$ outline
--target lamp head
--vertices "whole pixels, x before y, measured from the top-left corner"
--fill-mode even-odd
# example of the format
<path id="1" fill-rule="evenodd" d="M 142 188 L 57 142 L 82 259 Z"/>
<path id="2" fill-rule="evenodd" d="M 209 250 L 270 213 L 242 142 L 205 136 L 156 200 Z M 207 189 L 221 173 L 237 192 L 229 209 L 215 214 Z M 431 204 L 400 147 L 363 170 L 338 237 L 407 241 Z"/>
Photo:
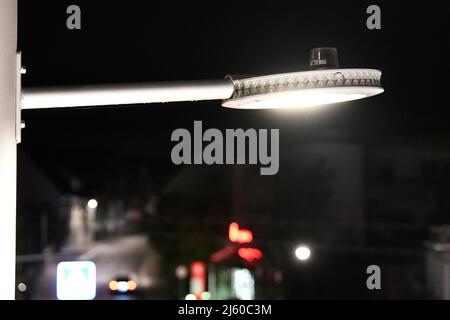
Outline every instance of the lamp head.
<path id="1" fill-rule="evenodd" d="M 324 105 L 360 99 L 376 95 L 381 93 L 385 90 L 381 87 L 381 71 L 374 69 L 339 69 L 337 50 L 333 48 L 317 48 L 310 51 L 310 66 L 312 70 L 308 71 L 272 75 L 240 79 L 232 79 L 235 89 L 232 97 L 221 104 L 225 107 L 243 109 L 295 108 L 309 108 Z"/>

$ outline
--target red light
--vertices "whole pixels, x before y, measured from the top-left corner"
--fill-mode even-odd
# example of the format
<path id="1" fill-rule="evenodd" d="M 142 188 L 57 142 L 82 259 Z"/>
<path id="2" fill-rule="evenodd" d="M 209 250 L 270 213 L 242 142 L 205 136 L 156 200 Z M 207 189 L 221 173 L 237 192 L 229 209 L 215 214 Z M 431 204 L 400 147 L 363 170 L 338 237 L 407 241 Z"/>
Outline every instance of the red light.
<path id="1" fill-rule="evenodd" d="M 206 273 L 206 268 L 205 263 L 201 262 L 193 262 L 191 265 L 191 276 L 194 277 L 205 277 Z"/>
<path id="2" fill-rule="evenodd" d="M 195 295 L 199 295 L 205 291 L 206 287 L 206 264 L 202 262 L 193 262 L 190 267 L 191 274 L 190 283 L 190 292 Z"/>
<path id="3" fill-rule="evenodd" d="M 228 246 L 218 251 L 211 256 L 211 261 L 214 263 L 219 263 L 228 259 L 232 257 L 236 254 L 236 248 L 233 246 Z"/>
<path id="4" fill-rule="evenodd" d="M 230 224 L 229 229 L 229 240 L 232 242 L 243 244 L 252 242 L 253 238 L 253 234 L 250 230 L 244 229 L 240 229 L 238 223 L 234 222 Z"/>
<path id="5" fill-rule="evenodd" d="M 240 248 L 238 251 L 238 255 L 243 259 L 249 262 L 251 262 L 262 259 L 263 255 L 262 251 L 258 249 L 254 248 Z"/>

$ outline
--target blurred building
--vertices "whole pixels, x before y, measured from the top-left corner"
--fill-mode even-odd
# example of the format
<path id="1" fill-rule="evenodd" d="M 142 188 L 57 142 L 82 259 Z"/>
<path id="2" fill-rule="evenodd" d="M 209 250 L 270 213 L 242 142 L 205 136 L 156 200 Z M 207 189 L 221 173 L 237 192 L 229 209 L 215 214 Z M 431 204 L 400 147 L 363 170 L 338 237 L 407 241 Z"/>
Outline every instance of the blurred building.
<path id="1" fill-rule="evenodd" d="M 94 244 L 96 229 L 96 207 L 91 209 L 88 205 L 89 199 L 82 198 L 75 196 L 70 196 L 68 199 L 70 208 L 69 211 L 69 233 L 65 245 L 67 249 L 78 251 L 82 251 L 87 249 Z"/>
<path id="2" fill-rule="evenodd" d="M 17 245 L 17 254 L 22 254 L 39 253 L 46 247 L 50 245 L 56 248 L 62 245 L 63 240 L 66 236 L 68 227 L 68 217 L 65 205 L 64 190 L 52 180 L 34 163 L 29 158 L 20 153 L 18 164 L 18 198 L 17 221 L 18 234 Z"/>
<path id="3" fill-rule="evenodd" d="M 426 252 L 426 280 L 427 290 L 429 297 L 435 299 L 450 300 L 450 226 L 447 225 L 432 227 L 431 229 L 430 240 L 425 244 Z"/>
<path id="4" fill-rule="evenodd" d="M 66 238 L 68 229 L 68 216 L 66 208 L 64 204 L 65 200 L 64 193 L 59 186 L 46 175 L 39 167 L 23 154 L 19 153 L 18 170 L 18 196 L 17 219 L 17 254 L 16 275 L 17 283 L 22 283 L 22 291 L 17 290 L 16 299 L 28 299 L 34 294 L 38 277 L 44 265 L 45 256 L 44 252 L 51 250 L 56 251 L 62 246 Z"/>
<path id="5" fill-rule="evenodd" d="M 257 243 L 265 252 L 264 260 L 274 269 L 285 268 L 286 297 L 320 297 L 414 298 L 426 296 L 425 252 L 422 244 L 428 237 L 429 225 L 449 221 L 450 201 L 450 139 L 399 139 L 384 140 L 327 140 L 315 142 L 301 141 L 293 148 L 284 148 L 281 154 L 279 173 L 275 176 L 259 176 L 259 166 L 195 166 L 183 167 L 178 174 L 167 186 L 162 196 L 161 219 L 182 230 L 187 227 L 192 233 L 173 237 L 196 242 L 197 246 L 204 249 L 203 258 L 223 246 L 223 241 L 218 236 L 230 221 L 237 220 L 250 227 L 257 236 Z M 291 257 L 292 249 L 299 243 L 309 243 L 315 250 L 315 267 L 297 267 Z M 372 264 L 380 264 L 383 274 L 383 290 L 379 293 L 369 292 L 365 286 L 365 268 Z M 296 281 L 312 282 L 317 280 L 315 288 L 299 285 Z M 330 270 L 342 270 L 338 279 L 333 278 L 333 273 L 324 273 Z M 191 252 L 181 245 L 180 251 Z M 294 274 L 300 270 L 304 272 L 303 276 Z M 323 268 L 319 263 L 326 263 L 329 268 Z"/>

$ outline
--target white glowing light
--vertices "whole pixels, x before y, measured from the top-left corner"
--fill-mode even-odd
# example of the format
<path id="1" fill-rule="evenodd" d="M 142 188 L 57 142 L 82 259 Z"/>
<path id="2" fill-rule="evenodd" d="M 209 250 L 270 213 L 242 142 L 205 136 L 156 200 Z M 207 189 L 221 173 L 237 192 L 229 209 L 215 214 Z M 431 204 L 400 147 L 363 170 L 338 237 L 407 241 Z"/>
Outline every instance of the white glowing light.
<path id="1" fill-rule="evenodd" d="M 189 276 L 188 275 L 189 272 L 187 267 L 183 265 L 178 265 L 175 271 L 175 273 L 177 278 L 180 279 L 185 279 Z"/>
<path id="2" fill-rule="evenodd" d="M 188 294 L 187 296 L 186 294 L 185 300 L 197 300 L 197 297 L 193 294 Z"/>
<path id="3" fill-rule="evenodd" d="M 361 99 L 384 92 L 382 88 L 362 87 L 342 87 L 340 88 L 326 88 L 304 89 L 290 91 L 270 93 L 239 98 L 225 102 L 223 106 L 231 108 L 248 109 L 268 109 L 285 108 L 290 109 L 294 108 L 299 109 L 308 109 L 312 107 Z"/>
<path id="4" fill-rule="evenodd" d="M 299 246 L 295 251 L 295 255 L 297 258 L 298 259 L 302 261 L 305 261 L 309 259 L 311 255 L 311 251 L 309 247 L 305 246 Z"/>
<path id="5" fill-rule="evenodd" d="M 57 265 L 57 296 L 59 300 L 91 300 L 95 298 L 96 294 L 96 267 L 94 263 L 89 261 L 76 261 L 72 262 L 62 262 Z"/>
<path id="6" fill-rule="evenodd" d="M 95 199 L 90 199 L 87 204 L 88 208 L 92 209 L 96 209 L 98 206 L 98 201 Z"/>
<path id="7" fill-rule="evenodd" d="M 23 293 L 24 292 L 27 290 L 27 286 L 23 283 L 19 283 L 18 286 L 18 290 Z"/>
<path id="8" fill-rule="evenodd" d="M 234 293 L 239 300 L 253 300 L 255 295 L 255 287 L 254 278 L 251 272 L 247 269 L 233 269 L 232 278 L 232 285 Z"/>
<path id="9" fill-rule="evenodd" d="M 129 289 L 129 285 L 127 281 L 119 281 L 117 284 L 117 291 L 122 292 L 120 293 L 124 293 L 128 291 Z"/>

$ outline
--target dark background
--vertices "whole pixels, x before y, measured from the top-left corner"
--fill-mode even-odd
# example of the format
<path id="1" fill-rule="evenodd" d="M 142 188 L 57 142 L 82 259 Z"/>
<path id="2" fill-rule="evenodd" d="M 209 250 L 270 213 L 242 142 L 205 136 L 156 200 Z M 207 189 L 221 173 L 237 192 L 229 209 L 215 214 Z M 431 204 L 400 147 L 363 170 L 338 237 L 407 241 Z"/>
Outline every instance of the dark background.
<path id="1" fill-rule="evenodd" d="M 163 198 L 165 187 L 184 169 L 171 164 L 171 132 L 177 128 L 192 129 L 194 120 L 202 120 L 205 128 L 280 128 L 280 177 L 256 178 L 261 189 L 266 185 L 279 191 L 273 202 L 291 202 L 296 196 L 293 190 L 302 188 L 294 176 L 289 179 L 287 163 L 296 162 L 293 158 L 283 161 L 283 152 L 305 143 L 326 142 L 355 142 L 367 146 L 392 146 L 423 142 L 427 146 L 438 144 L 445 149 L 450 145 L 447 104 L 450 4 L 446 1 L 230 1 L 44 1 L 20 1 L 19 45 L 27 71 L 23 86 L 50 86 L 78 84 L 210 79 L 220 79 L 229 74 L 252 75 L 299 71 L 307 68 L 309 49 L 321 46 L 338 47 L 342 67 L 382 69 L 385 93 L 376 97 L 344 104 L 316 114 L 229 110 L 221 107 L 219 102 L 181 103 L 128 106 L 116 108 L 23 111 L 26 126 L 19 149 L 19 159 L 28 158 L 64 192 L 110 199 L 126 193 L 132 203 L 140 203 L 140 193 L 148 192 L 161 196 L 161 211 L 174 212 L 173 202 L 184 208 L 184 217 L 203 222 L 201 231 L 226 233 L 226 221 L 233 216 L 256 228 L 258 217 L 251 214 L 232 212 L 233 206 L 229 169 L 201 167 L 184 181 L 194 195 Z M 324 245 L 324 253 L 308 269 L 289 260 L 273 258 L 273 265 L 286 265 L 284 296 L 290 298 L 315 298 L 396 297 L 395 293 L 371 294 L 365 288 L 365 268 L 370 262 L 391 263 L 393 255 L 400 260 L 395 263 L 402 274 L 402 264 L 422 270 L 423 262 L 415 253 L 427 236 L 428 225 L 449 222 L 448 210 L 437 210 L 425 219 L 407 219 L 401 223 L 418 226 L 411 234 L 383 243 L 387 251 L 376 251 L 334 242 Z M 294 212 L 282 216 L 284 223 L 277 224 L 278 213 L 261 205 L 261 211 L 270 211 L 265 224 L 259 227 L 269 251 L 285 252 L 299 231 L 289 228 L 289 221 L 300 224 L 300 230 L 311 230 L 311 221 L 326 223 L 328 218 Z M 80 5 L 82 12 L 82 30 L 66 29 L 66 8 L 71 4 Z M 371 4 L 380 5 L 382 13 L 382 30 L 366 29 L 366 8 Z M 154 242 L 166 244 L 182 234 L 165 232 L 162 221 Z M 30 185 L 23 173 L 19 181 L 19 196 L 40 187 Z M 218 208 L 217 215 L 208 213 L 209 225 L 204 218 L 204 206 Z M 256 201 L 265 199 L 268 194 L 257 195 L 249 190 L 246 196 Z M 388 229 L 393 220 L 388 217 L 376 220 Z M 435 191 L 445 198 L 449 195 L 445 184 Z M 393 275 L 393 286 L 404 288 L 404 284 Z M 413 255 L 394 249 L 400 247 L 412 248 Z M 373 207 L 369 200 L 366 204 L 365 218 Z M 317 233 L 333 232 L 333 226 L 326 227 Z M 409 289 L 398 297 L 415 296 Z M 154 231 L 156 221 L 143 226 Z M 420 270 L 418 282 L 423 285 L 424 273 Z M 31 218 L 18 224 L 26 225 Z M 246 174 L 257 172 L 250 168 Z"/>

